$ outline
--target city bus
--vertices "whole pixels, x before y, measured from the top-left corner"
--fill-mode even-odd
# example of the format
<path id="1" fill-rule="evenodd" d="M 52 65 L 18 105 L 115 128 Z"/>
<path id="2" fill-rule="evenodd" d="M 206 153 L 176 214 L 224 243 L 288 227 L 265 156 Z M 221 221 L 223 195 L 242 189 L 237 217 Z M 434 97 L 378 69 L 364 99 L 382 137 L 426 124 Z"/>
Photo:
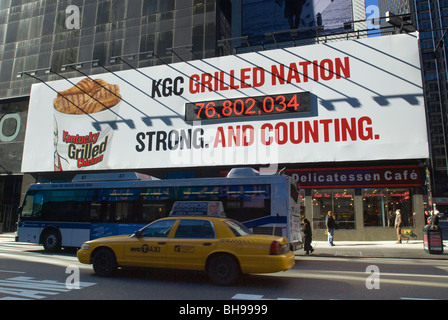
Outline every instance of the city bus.
<path id="1" fill-rule="evenodd" d="M 71 182 L 59 183 L 39 183 L 30 185 L 19 210 L 18 232 L 16 241 L 41 244 L 47 252 L 57 251 L 64 247 L 80 247 L 83 242 L 101 237 L 133 233 L 154 220 L 168 216 L 175 201 L 218 201 L 222 202 L 226 216 L 241 222 L 255 233 L 262 234 L 282 235 L 288 239 L 294 250 L 301 248 L 301 203 L 297 184 L 291 177 L 284 175 L 261 175 L 251 168 L 237 168 L 231 170 L 226 177 L 185 179 L 160 179 L 134 172 L 77 174 Z"/>

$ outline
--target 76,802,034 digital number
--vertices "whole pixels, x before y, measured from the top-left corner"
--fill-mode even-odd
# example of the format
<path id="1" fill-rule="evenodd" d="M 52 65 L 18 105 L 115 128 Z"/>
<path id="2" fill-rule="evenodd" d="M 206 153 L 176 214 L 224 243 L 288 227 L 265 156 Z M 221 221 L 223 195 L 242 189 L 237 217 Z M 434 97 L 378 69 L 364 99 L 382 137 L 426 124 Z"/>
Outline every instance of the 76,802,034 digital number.
<path id="1" fill-rule="evenodd" d="M 299 93 L 285 94 L 238 98 L 188 103 L 185 104 L 185 121 L 213 120 L 240 117 L 263 116 L 267 115 L 311 112 L 310 92 Z"/>

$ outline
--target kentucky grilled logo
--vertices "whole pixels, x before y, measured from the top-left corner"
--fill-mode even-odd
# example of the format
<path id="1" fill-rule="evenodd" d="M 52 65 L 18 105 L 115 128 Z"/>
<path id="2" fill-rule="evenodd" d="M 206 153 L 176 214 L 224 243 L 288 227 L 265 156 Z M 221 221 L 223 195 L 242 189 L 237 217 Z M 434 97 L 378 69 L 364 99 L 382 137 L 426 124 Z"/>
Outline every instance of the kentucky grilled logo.
<path id="1" fill-rule="evenodd" d="M 103 161 L 105 150 L 106 152 L 108 141 L 108 136 L 105 137 L 103 141 L 99 141 L 99 132 L 95 133 L 91 132 L 87 135 L 81 136 L 77 134 L 73 135 L 66 131 L 63 131 L 62 142 L 68 144 L 68 157 L 73 160 L 77 160 L 77 165 L 79 168 L 93 165 Z"/>

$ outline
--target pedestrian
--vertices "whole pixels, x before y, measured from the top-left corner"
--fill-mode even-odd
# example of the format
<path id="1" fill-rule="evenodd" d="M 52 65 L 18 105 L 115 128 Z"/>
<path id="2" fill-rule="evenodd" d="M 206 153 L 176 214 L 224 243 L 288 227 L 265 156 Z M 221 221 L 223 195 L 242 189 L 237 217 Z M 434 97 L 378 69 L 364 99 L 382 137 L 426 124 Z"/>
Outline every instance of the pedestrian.
<path id="1" fill-rule="evenodd" d="M 389 227 L 393 227 L 394 226 L 394 222 L 395 218 L 393 211 L 390 211 L 388 215 L 388 225 Z"/>
<path id="2" fill-rule="evenodd" d="M 305 218 L 303 221 L 303 225 L 302 229 L 304 236 L 304 249 L 306 254 L 312 253 L 314 250 L 312 247 L 311 243 L 312 241 L 312 232 L 310 222 Z"/>
<path id="3" fill-rule="evenodd" d="M 402 225 L 402 221 L 401 210 L 399 209 L 396 210 L 396 215 L 394 227 L 396 228 L 397 236 L 397 244 L 398 244 L 402 243 L 402 237 L 401 233 Z"/>
<path id="4" fill-rule="evenodd" d="M 328 243 L 330 246 L 334 246 L 333 240 L 334 240 L 335 221 L 333 216 L 332 211 L 328 211 L 328 213 L 326 219 L 327 235 L 328 239 Z"/>

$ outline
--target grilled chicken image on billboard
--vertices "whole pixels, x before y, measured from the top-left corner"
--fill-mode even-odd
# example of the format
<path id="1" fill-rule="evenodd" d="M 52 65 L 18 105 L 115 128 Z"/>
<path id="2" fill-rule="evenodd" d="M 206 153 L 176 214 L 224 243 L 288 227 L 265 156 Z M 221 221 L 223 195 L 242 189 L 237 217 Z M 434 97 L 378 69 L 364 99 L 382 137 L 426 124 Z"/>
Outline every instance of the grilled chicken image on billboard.
<path id="1" fill-rule="evenodd" d="M 88 78 L 85 78 L 69 89 L 58 93 L 57 97 L 54 101 L 54 105 L 55 109 L 62 113 L 69 114 L 90 114 L 102 111 L 117 105 L 121 100 L 119 85 L 110 84 L 103 79 L 92 80 Z"/>

